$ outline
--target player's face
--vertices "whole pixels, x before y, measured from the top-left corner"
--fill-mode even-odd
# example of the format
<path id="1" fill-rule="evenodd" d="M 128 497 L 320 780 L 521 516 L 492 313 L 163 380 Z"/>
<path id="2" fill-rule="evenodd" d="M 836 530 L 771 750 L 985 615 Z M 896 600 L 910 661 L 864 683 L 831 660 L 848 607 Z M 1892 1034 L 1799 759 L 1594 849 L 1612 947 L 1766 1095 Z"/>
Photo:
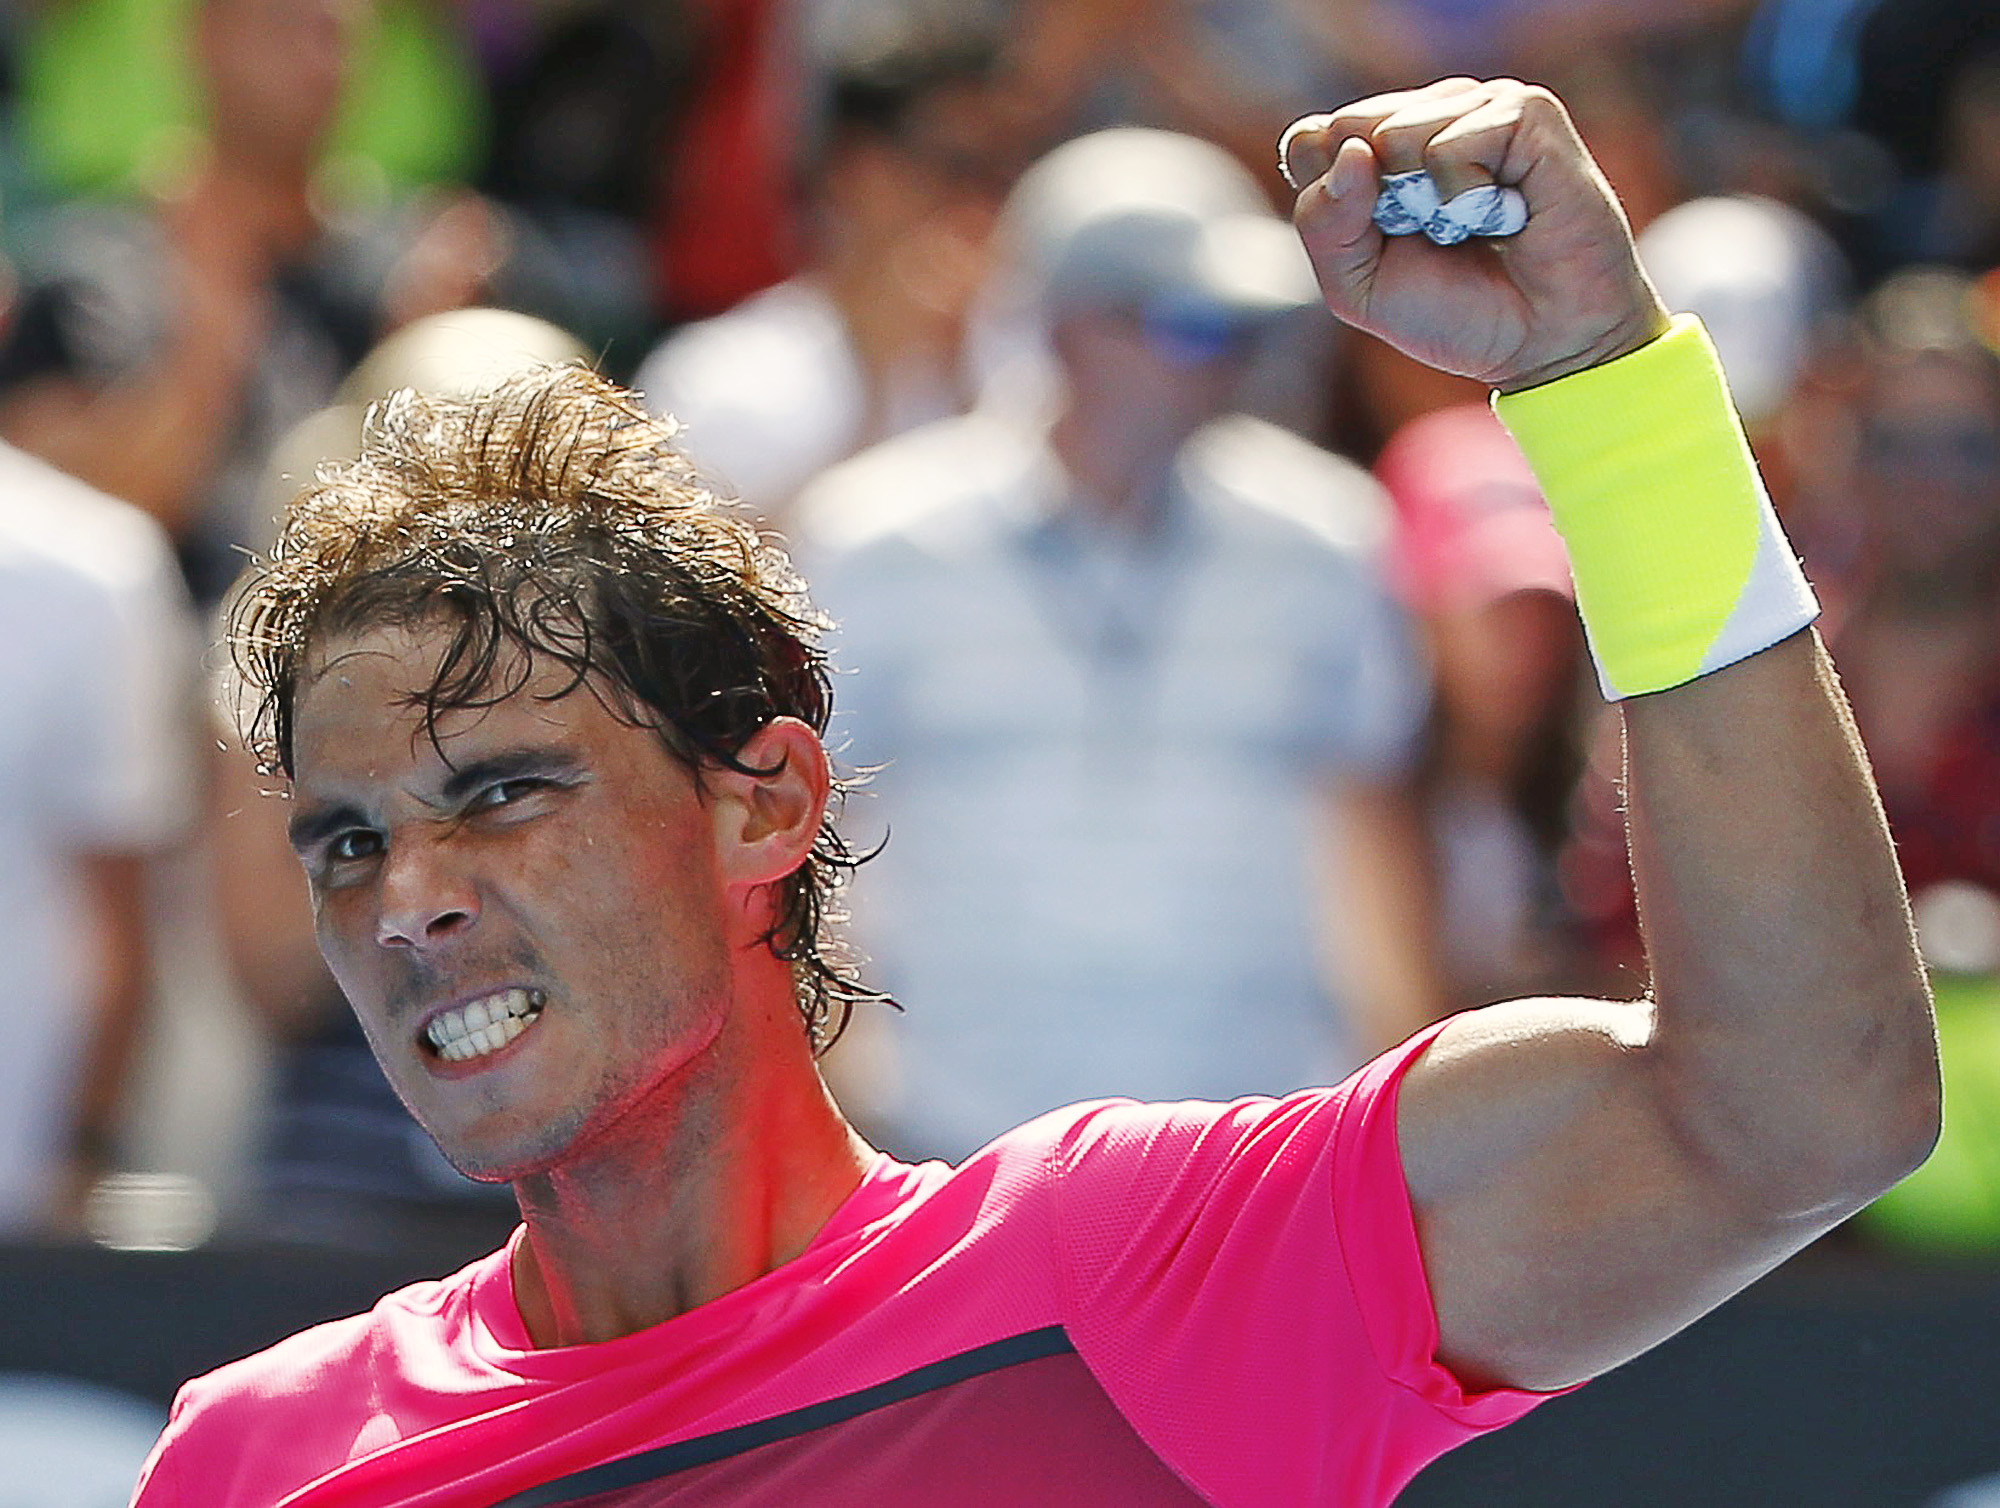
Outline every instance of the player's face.
<path id="1" fill-rule="evenodd" d="M 377 627 L 322 644 L 295 702 L 293 837 L 310 881 L 320 946 L 397 1092 L 456 1165 L 477 1178 L 508 1179 L 556 1165 L 621 1127 L 640 1135 L 651 1112 L 667 1113 L 721 1028 L 730 979 L 714 821 L 693 776 L 650 731 L 619 720 L 586 687 L 558 696 L 567 674 L 539 665 L 522 690 L 489 708 L 443 714 L 431 738 L 408 694 L 428 682 L 444 639 L 440 630 Z"/>

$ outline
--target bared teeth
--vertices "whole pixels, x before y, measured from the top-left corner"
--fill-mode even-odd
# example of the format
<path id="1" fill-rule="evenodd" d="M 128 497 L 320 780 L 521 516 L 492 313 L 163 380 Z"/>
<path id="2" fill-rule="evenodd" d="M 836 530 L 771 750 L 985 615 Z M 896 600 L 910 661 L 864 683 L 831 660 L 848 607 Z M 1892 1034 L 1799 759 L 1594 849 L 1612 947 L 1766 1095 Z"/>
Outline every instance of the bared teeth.
<path id="1" fill-rule="evenodd" d="M 546 1001 L 541 991 L 516 988 L 486 996 L 433 1018 L 424 1031 L 432 1047 L 447 1061 L 462 1062 L 494 1052 L 515 1039 L 537 1019 Z"/>

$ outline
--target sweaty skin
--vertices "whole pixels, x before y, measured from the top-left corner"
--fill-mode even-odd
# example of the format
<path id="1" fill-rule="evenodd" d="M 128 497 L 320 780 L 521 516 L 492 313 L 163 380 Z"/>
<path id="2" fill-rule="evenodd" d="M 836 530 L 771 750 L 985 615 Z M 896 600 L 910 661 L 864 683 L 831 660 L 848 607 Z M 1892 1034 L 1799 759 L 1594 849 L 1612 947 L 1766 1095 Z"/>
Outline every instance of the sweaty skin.
<path id="1" fill-rule="evenodd" d="M 1506 1003 L 1457 1017 L 1408 1076 L 1400 1108 L 1402 1146 L 1447 1362 L 1468 1381 L 1553 1389 L 1609 1369 L 1665 1338 L 1837 1223 L 1924 1159 L 1937 1133 L 1935 1036 L 1898 870 L 1844 699 L 1816 636 L 1807 631 L 1720 673 L 1621 705 L 1627 743 L 1631 845 L 1653 984 L 1647 1001 L 1541 1000 Z M 1457 79 L 1365 100 L 1294 126 L 1284 142 L 1298 225 L 1332 312 L 1426 362 L 1512 392 L 1631 352 L 1666 328 L 1666 312 L 1642 271 L 1623 215 L 1557 100 L 1538 87 Z M 1380 174 L 1426 169 L 1445 198 L 1484 182 L 1519 188 L 1530 212 L 1525 229 L 1508 239 L 1442 249 L 1421 237 L 1385 238 L 1370 220 Z"/>
<path id="2" fill-rule="evenodd" d="M 662 1320 L 746 1282 L 797 1253 L 859 1180 L 867 1150 L 840 1119 L 816 1072 L 787 966 L 760 941 L 771 920 L 768 882 L 791 871 L 810 847 L 827 794 L 826 758 L 810 728 L 786 718 L 765 727 L 744 752 L 765 778 L 709 769 L 698 782 L 651 730 L 613 712 L 610 691 L 544 665 L 496 706 L 443 716 L 433 743 L 408 698 L 438 660 L 441 631 L 380 627 L 325 643 L 297 702 L 292 834 L 310 882 L 320 945 L 398 1093 L 456 1166 L 477 1178 L 513 1181 L 529 1229 L 515 1284 L 531 1332 L 542 1345 L 608 1339 Z M 497 1052 L 465 1062 L 447 1062 L 425 1032 L 438 1013 L 519 991 L 541 1002 L 532 1024 Z"/>

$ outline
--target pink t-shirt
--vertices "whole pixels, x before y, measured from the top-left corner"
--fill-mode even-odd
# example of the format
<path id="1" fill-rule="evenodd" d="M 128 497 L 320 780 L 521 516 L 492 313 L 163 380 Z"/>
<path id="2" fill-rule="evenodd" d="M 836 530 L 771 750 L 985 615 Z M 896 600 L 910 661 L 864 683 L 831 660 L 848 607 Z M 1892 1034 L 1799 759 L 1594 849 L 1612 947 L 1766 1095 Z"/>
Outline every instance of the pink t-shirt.
<path id="1" fill-rule="evenodd" d="M 1395 1143 L 1394 1088 L 1428 1033 L 1333 1089 L 1224 1105 L 1102 1102 L 1049 1114 L 1004 1137 L 956 1169 L 880 1159 L 801 1257 L 725 1296 L 640 1333 L 597 1345 L 535 1350 L 513 1299 L 506 1249 L 452 1276 L 389 1294 L 368 1314 L 320 1326 L 186 1385 L 137 1493 L 144 1508 L 417 1508 L 721 1504 L 986 1505 L 1387 1503 L 1424 1464 L 1454 1445 L 1524 1414 L 1539 1397 L 1509 1390 L 1469 1396 L 1434 1359 L 1436 1328 Z"/>

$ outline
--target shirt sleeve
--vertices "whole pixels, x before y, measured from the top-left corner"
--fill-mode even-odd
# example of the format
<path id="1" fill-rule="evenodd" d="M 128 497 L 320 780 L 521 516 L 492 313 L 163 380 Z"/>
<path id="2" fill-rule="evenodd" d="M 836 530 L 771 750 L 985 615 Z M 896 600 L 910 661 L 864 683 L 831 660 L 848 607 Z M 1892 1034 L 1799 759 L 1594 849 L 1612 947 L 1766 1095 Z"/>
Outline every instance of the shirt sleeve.
<path id="1" fill-rule="evenodd" d="M 184 1501 L 184 1495 L 180 1490 L 179 1460 L 169 1451 L 169 1446 L 184 1427 L 183 1411 L 187 1394 L 185 1387 L 177 1392 L 171 1407 L 168 1424 L 143 1465 L 130 1502 L 130 1508 L 178 1508 Z"/>
<path id="2" fill-rule="evenodd" d="M 1470 1393 L 1436 1360 L 1437 1326 L 1395 1138 L 1395 1094 L 1405 1070 L 1435 1035 L 1434 1027 L 1334 1089 L 1229 1105 L 1105 1106 L 1082 1119 L 1056 1152 L 1061 1280 L 1068 1328 L 1080 1354 L 1148 1443 L 1212 1501 L 1221 1504 L 1305 1503 L 1386 1504 L 1429 1461 L 1461 1442 L 1526 1414 L 1541 1396 L 1512 1390 Z"/>

